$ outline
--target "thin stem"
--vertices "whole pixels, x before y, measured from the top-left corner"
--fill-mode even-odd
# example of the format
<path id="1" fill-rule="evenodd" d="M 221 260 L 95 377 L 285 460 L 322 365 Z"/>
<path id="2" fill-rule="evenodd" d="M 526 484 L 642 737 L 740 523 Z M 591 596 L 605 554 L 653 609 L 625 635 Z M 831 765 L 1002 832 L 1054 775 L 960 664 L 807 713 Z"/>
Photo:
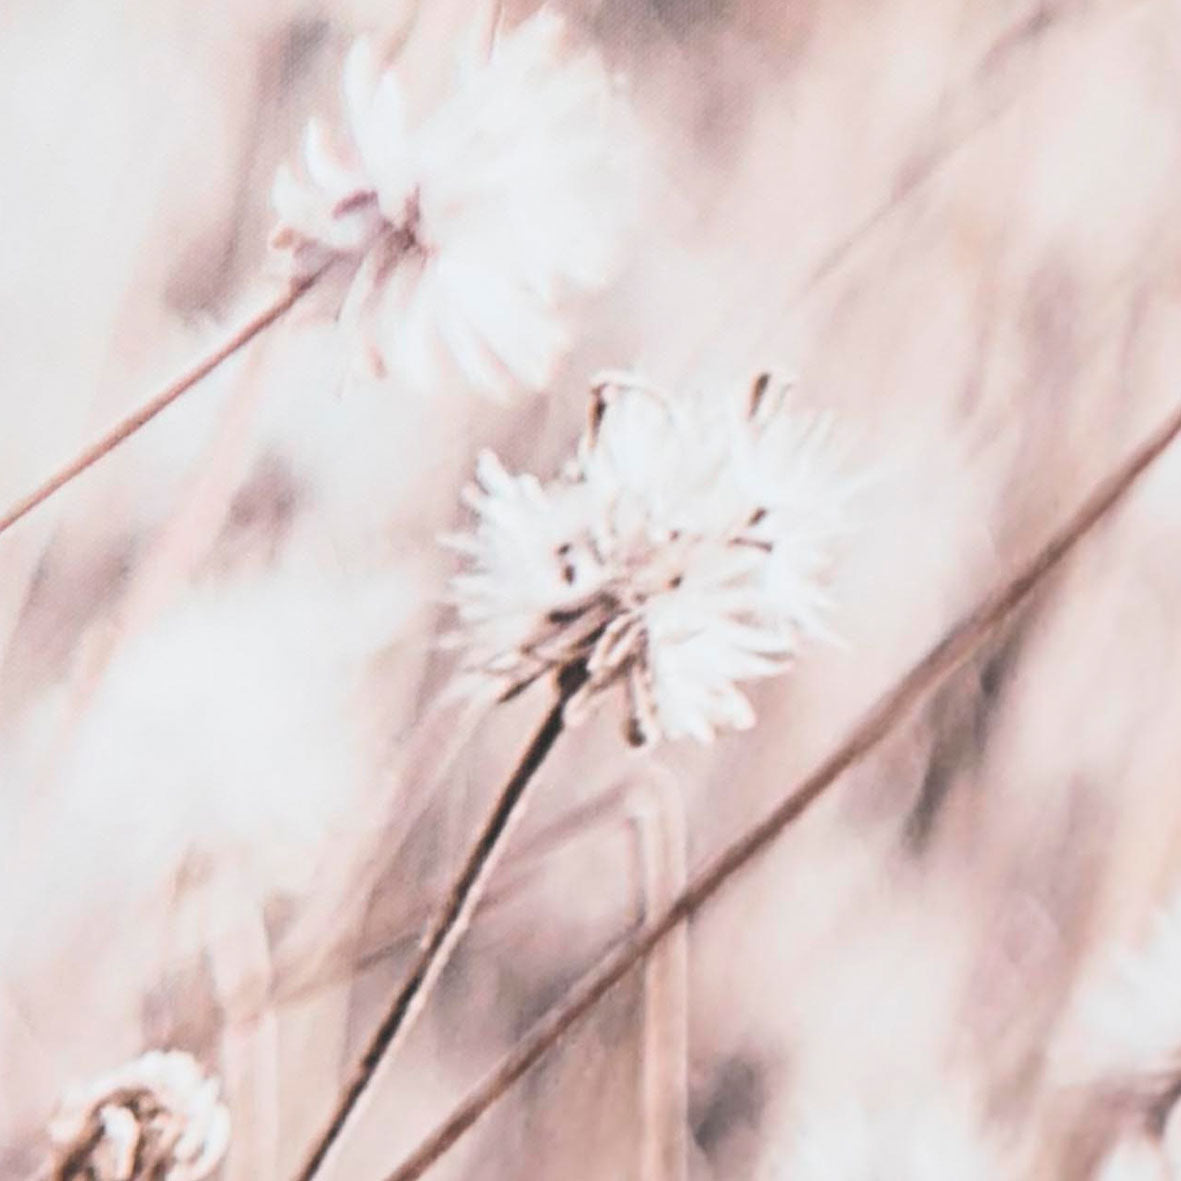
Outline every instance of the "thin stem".
<path id="1" fill-rule="evenodd" d="M 492 61 L 503 18 L 503 0 L 492 0 L 487 26 L 485 52 L 485 60 Z"/>
<path id="2" fill-rule="evenodd" d="M 317 1173 L 367 1090 L 382 1061 L 402 1043 L 417 1019 L 481 899 L 513 827 L 523 813 L 531 784 L 564 729 L 563 714 L 565 705 L 587 678 L 585 666 L 581 661 L 560 675 L 558 698 L 543 721 L 496 800 L 449 891 L 447 897 L 420 942 L 418 954 L 379 1027 L 371 1039 L 329 1119 L 298 1172 L 296 1181 L 310 1181 Z"/>
<path id="3" fill-rule="evenodd" d="M 1131 455 L 1097 485 L 1071 517 L 1010 578 L 1001 583 L 957 623 L 868 710 L 829 757 L 767 815 L 714 857 L 664 910 L 601 959 L 598 966 L 526 1034 L 481 1083 L 386 1181 L 415 1181 L 426 1173 L 519 1079 L 649 953 L 793 823 L 849 768 L 858 762 L 894 731 L 936 686 L 973 656 L 1064 560 L 1082 538 L 1116 506 L 1143 473 L 1181 433 L 1181 410 L 1179 406 Z"/>
<path id="4" fill-rule="evenodd" d="M 83 1137 L 69 1149 L 63 1159 L 50 1167 L 49 1175 L 50 1181 L 77 1181 L 85 1177 L 93 1153 L 103 1138 L 103 1127 L 93 1115 Z"/>
<path id="5" fill-rule="evenodd" d="M 640 1088 L 641 1092 L 640 1181 L 685 1181 L 688 1174 L 688 933 L 682 926 L 645 963 Z M 685 806 L 681 786 L 669 776 L 657 774 L 639 789 L 631 801 L 631 816 L 636 832 L 644 902 L 644 921 L 672 901 L 687 882 Z"/>
<path id="6" fill-rule="evenodd" d="M 131 413 L 35 489 L 12 505 L 0 518 L 1 535 L 57 492 L 114 450 L 290 310 L 320 280 L 328 266 L 306 278 L 293 282 L 284 293 L 258 312 L 156 395 Z"/>
<path id="7" fill-rule="evenodd" d="M 278 1019 L 274 1008 L 263 1003 L 272 990 L 273 968 L 264 920 L 258 905 L 243 904 L 240 895 L 228 890 L 205 899 L 214 922 L 206 940 L 211 977 L 226 1023 L 220 1047 L 225 1095 L 239 1127 L 222 1170 L 223 1181 L 272 1181 L 277 1177 L 280 1140 L 279 1098 L 280 1082 Z M 239 916 L 232 926 L 224 926 L 227 913 Z"/>
<path id="8" fill-rule="evenodd" d="M 342 970 L 347 975 L 390 952 L 402 939 L 387 937 L 375 947 L 364 943 L 367 936 L 353 929 L 354 917 L 366 906 L 385 866 L 394 858 L 427 809 L 489 706 L 484 699 L 470 701 L 458 715 L 447 703 L 436 702 L 419 721 L 407 747 L 398 752 L 388 778 L 399 787 L 390 797 L 384 822 L 369 826 L 362 845 L 341 861 L 338 876 L 326 884 L 321 881 L 311 905 L 280 946 L 278 975 L 285 983 L 277 1000 L 296 999 L 324 983 L 333 983 Z M 428 905 L 410 919 L 415 931 L 428 921 L 432 908 Z"/>
<path id="9" fill-rule="evenodd" d="M 290 966 L 301 958 L 292 952 L 277 961 L 274 987 L 262 1003 L 280 1008 L 314 1000 L 321 992 L 391 959 L 408 941 L 406 930 L 419 930 L 433 915 L 433 906 L 415 901 L 408 909 L 380 920 L 378 928 L 360 940 L 352 933 L 332 940 L 332 933 L 325 930 L 330 915 L 339 920 L 351 912 L 347 904 L 327 912 L 318 929 L 321 941 L 328 941 L 328 950 L 312 968 L 301 972 Z M 596 835 L 598 827 L 615 820 L 631 789 L 626 782 L 581 805 L 574 807 L 521 841 L 501 871 L 499 881 L 484 891 L 474 913 L 491 913 L 514 900 L 546 866 L 550 857 L 564 854 L 578 839 Z M 242 1011 L 242 1020 L 255 1020 L 263 1013 L 261 1006 Z M 0 1017 L 3 1013 L 4 997 L 0 989 Z M 306 942 L 310 942 L 314 933 L 309 931 Z M 184 961 L 190 968 L 195 961 Z"/>

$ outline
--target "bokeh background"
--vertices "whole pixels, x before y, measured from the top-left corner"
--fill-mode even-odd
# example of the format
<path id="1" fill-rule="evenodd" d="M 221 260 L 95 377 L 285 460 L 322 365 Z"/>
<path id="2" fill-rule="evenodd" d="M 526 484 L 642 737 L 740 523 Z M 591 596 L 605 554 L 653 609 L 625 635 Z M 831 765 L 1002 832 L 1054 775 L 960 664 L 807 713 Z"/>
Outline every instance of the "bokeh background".
<path id="1" fill-rule="evenodd" d="M 481 446 L 547 475 L 578 434 L 591 373 L 630 366 L 669 386 L 734 387 L 765 366 L 797 373 L 803 402 L 835 410 L 875 480 L 833 582 L 843 646 L 809 650 L 791 676 L 759 689 L 754 732 L 635 756 L 607 713 L 562 743 L 481 912 L 403 1058 L 388 1068 L 330 1176 L 381 1178 L 584 969 L 714 850 L 770 807 L 900 672 L 1051 528 L 1180 396 L 1181 7 L 1163 0 L 568 0 L 570 23 L 628 81 L 642 140 L 641 222 L 621 278 L 583 314 L 577 346 L 549 394 L 499 407 L 452 389 L 423 400 L 384 382 L 341 387 L 338 336 L 314 299 L 0 541 L 0 1177 L 30 1177 L 45 1150 L 40 1131 L 61 1089 L 160 1043 L 189 1048 L 223 1076 L 237 1123 L 227 1179 L 289 1175 L 375 1020 L 480 812 L 546 707 L 541 688 L 477 724 L 440 706 L 449 558 L 435 538 L 463 520 L 458 497 Z M 1077 1004 L 1119 947 L 1135 946 L 1175 887 L 1181 856 L 1179 599 L 1181 459 L 1169 458 L 994 643 L 586 1022 L 435 1170 L 440 1179 L 812 1181 L 1088 1176 L 1117 1117 L 1078 1089 L 1072 1064 L 1091 1038 Z M 270 179 L 311 113 L 335 113 L 342 55 L 357 32 L 387 30 L 400 16 L 388 1 L 8 0 L 0 13 L 0 501 L 13 500 L 275 290 L 265 253 Z M 467 0 L 420 0 L 412 49 L 424 72 L 473 17 Z M 674 1163 L 643 1165 L 655 1135 Z"/>

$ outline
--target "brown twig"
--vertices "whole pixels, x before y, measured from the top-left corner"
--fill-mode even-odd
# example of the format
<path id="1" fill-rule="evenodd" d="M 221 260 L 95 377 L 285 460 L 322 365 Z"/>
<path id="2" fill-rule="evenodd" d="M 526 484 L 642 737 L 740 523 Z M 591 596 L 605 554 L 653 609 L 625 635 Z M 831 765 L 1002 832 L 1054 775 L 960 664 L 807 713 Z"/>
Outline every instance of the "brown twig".
<path id="1" fill-rule="evenodd" d="M 845 772 L 887 737 L 938 684 L 970 658 L 1064 560 L 1079 541 L 1118 504 L 1138 478 L 1181 432 L 1180 406 L 1122 463 L 1096 486 L 1076 511 L 1013 576 L 999 585 L 942 637 L 854 726 L 834 752 L 760 821 L 714 857 L 664 911 L 620 944 L 518 1043 L 452 1113 L 386 1181 L 416 1181 L 456 1143 L 532 1066 L 664 939 L 792 824 Z"/>
<path id="2" fill-rule="evenodd" d="M 557 699 L 501 790 L 443 904 L 422 939 L 412 966 L 361 1058 L 326 1125 L 314 1143 L 296 1177 L 298 1181 L 310 1181 L 316 1175 L 369 1086 L 381 1062 L 408 1033 L 468 925 L 515 822 L 522 815 L 530 786 L 564 729 L 563 714 L 565 705 L 587 678 L 585 663 L 579 660 L 560 674 Z"/>
<path id="3" fill-rule="evenodd" d="M 320 280 L 328 266 L 306 278 L 293 282 L 282 295 L 263 308 L 161 391 L 122 420 L 39 486 L 12 505 L 0 518 L 0 535 L 6 531 L 65 486 L 109 454 L 290 310 Z"/>

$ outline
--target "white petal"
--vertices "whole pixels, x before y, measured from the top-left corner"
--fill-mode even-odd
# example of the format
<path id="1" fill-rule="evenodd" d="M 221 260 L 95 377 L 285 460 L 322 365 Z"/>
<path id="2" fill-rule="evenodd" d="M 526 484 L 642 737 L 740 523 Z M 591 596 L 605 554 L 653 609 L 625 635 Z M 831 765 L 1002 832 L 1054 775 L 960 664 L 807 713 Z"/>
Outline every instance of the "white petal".
<path id="1" fill-rule="evenodd" d="M 327 131 L 321 120 L 313 118 L 308 123 L 304 133 L 303 154 L 309 177 L 318 186 L 334 201 L 338 201 L 357 187 L 359 177 L 355 171 L 345 166 L 331 148 Z"/>

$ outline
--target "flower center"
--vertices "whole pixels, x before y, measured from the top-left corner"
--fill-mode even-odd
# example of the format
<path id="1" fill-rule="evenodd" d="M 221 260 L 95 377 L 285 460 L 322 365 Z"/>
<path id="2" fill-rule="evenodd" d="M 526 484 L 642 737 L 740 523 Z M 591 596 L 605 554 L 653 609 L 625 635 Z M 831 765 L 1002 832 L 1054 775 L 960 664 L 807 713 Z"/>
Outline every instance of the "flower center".
<path id="1" fill-rule="evenodd" d="M 421 234 L 421 203 L 419 190 L 415 188 L 405 200 L 399 217 L 389 222 L 392 244 L 399 254 L 404 255 L 414 252 L 425 252 L 426 246 Z"/>

